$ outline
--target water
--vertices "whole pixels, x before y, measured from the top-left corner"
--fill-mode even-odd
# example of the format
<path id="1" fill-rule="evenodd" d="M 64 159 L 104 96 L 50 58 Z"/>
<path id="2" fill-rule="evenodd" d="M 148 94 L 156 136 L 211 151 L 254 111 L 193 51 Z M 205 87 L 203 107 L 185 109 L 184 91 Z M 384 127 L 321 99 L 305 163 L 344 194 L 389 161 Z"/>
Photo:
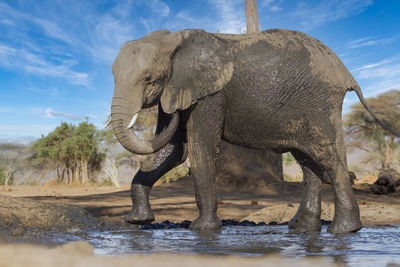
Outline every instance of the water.
<path id="1" fill-rule="evenodd" d="M 85 239 L 94 245 L 96 255 L 111 255 L 115 256 L 139 253 L 168 253 L 191 254 L 234 255 L 252 257 L 256 257 L 272 253 L 279 254 L 290 259 L 296 259 L 306 256 L 315 255 L 326 256 L 337 262 L 346 263 L 351 266 L 385 266 L 389 263 L 395 263 L 400 264 L 400 226 L 364 228 L 355 234 L 331 234 L 326 232 L 326 225 L 320 233 L 296 234 L 289 231 L 287 226 L 259 226 L 255 227 L 245 226 L 228 226 L 217 232 L 197 232 L 186 229 L 136 230 L 93 232 L 85 234 Z"/>

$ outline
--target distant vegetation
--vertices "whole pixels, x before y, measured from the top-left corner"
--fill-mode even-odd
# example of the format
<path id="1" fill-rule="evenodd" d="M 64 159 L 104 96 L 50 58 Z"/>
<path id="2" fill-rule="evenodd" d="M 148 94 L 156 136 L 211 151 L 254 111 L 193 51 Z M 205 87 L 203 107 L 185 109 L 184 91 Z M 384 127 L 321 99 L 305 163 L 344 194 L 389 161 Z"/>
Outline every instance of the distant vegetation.
<path id="1" fill-rule="evenodd" d="M 346 131 L 346 137 L 348 141 L 348 145 L 355 147 L 368 153 L 361 164 L 373 163 L 378 165 L 378 168 L 383 169 L 395 168 L 399 170 L 400 166 L 400 161 L 399 138 L 386 131 L 379 125 L 377 125 L 372 117 L 359 102 L 351 107 L 350 113 L 346 114 L 344 123 Z M 386 121 L 396 129 L 400 129 L 400 91 L 393 90 L 373 98 L 368 98 L 367 101 L 372 110 L 374 110 L 378 116 Z"/>
<path id="2" fill-rule="evenodd" d="M 100 134 L 96 129 L 94 125 L 87 122 L 83 122 L 76 126 L 64 122 L 52 132 L 36 141 L 33 145 L 35 153 L 34 158 L 38 160 L 44 169 L 56 168 L 57 174 L 57 178 L 58 182 L 71 183 L 80 183 L 84 184 L 88 182 L 90 175 L 99 170 L 105 158 L 105 153 L 99 151 Z"/>
<path id="3" fill-rule="evenodd" d="M 0 144 L 0 185 L 10 185 L 14 183 L 14 176 L 17 169 L 17 166 L 20 160 L 21 166 L 25 163 L 22 156 L 25 152 L 25 147 L 20 145 L 10 144 Z"/>

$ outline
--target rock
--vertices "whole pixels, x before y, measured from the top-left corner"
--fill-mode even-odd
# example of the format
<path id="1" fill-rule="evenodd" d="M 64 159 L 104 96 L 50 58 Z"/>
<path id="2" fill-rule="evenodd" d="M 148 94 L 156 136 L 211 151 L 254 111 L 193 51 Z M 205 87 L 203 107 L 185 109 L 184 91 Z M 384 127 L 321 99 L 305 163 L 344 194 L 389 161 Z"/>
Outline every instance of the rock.
<path id="1" fill-rule="evenodd" d="M 19 236 L 23 235 L 25 231 L 23 227 L 19 226 L 18 226 L 12 230 L 10 231 L 12 232 L 10 232 L 12 236 Z"/>
<path id="2" fill-rule="evenodd" d="M 374 184 L 370 186 L 371 191 L 375 194 L 388 194 L 396 192 L 396 187 L 400 186 L 400 173 L 393 169 L 387 169 L 380 173 L 378 178 Z"/>

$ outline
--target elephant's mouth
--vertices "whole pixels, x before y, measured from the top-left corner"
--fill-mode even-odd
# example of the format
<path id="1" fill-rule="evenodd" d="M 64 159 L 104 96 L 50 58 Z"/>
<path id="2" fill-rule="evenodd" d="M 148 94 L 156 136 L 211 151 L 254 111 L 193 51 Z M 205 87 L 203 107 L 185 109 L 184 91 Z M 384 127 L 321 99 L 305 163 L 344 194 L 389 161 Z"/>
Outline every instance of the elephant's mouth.
<path id="1" fill-rule="evenodd" d="M 178 112 L 173 113 L 170 123 L 161 133 L 157 134 L 153 140 L 144 140 L 138 137 L 132 128 L 137 119 L 139 113 L 134 114 L 131 118 L 127 101 L 122 97 L 118 97 L 114 96 L 111 109 L 111 123 L 116 137 L 123 147 L 129 151 L 136 154 L 146 155 L 154 153 L 164 147 L 171 139 L 175 133 L 179 123 L 179 116 Z"/>

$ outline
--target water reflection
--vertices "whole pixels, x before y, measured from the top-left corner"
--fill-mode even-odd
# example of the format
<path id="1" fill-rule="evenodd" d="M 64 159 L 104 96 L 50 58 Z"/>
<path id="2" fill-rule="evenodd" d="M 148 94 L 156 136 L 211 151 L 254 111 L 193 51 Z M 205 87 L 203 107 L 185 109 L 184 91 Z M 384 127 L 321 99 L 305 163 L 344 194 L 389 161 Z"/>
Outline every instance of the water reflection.
<path id="1" fill-rule="evenodd" d="M 331 257 L 333 261 L 340 263 L 346 263 L 352 266 L 385 266 L 390 262 L 400 264 L 400 226 L 388 227 L 365 228 L 355 234 L 331 234 L 326 232 L 325 225 L 321 232 L 305 233 L 299 234 L 291 233 L 286 226 L 262 226 L 258 227 L 236 226 L 229 226 L 217 231 L 194 231 L 183 229 L 144 230 L 114 231 L 89 233 L 88 239 L 95 247 L 95 253 L 100 254 L 117 255 L 137 253 L 173 253 L 196 254 L 235 255 L 255 257 L 271 253 L 278 253 L 290 259 L 296 259 L 302 257 L 319 255 Z"/>

